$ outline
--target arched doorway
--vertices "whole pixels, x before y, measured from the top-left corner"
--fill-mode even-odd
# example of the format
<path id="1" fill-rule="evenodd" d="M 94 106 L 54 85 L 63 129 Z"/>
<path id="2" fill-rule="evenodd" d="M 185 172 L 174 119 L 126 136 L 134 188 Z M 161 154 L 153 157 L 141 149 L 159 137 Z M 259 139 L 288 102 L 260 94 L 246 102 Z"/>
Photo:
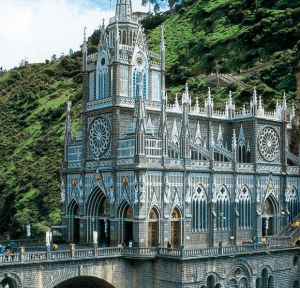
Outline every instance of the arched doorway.
<path id="1" fill-rule="evenodd" d="M 110 223 L 109 219 L 110 215 L 110 204 L 109 200 L 104 193 L 99 187 L 96 187 L 88 198 L 86 211 L 87 217 L 87 241 L 92 243 L 93 239 L 93 231 L 98 231 L 98 242 L 100 246 L 110 246 Z"/>
<path id="2" fill-rule="evenodd" d="M 159 214 L 157 209 L 156 208 L 152 208 L 149 214 L 148 231 L 148 246 L 150 247 L 154 247 L 158 246 L 159 240 Z"/>
<path id="3" fill-rule="evenodd" d="M 171 217 L 171 244 L 173 248 L 179 248 L 181 243 L 181 214 L 178 208 L 176 207 L 175 207 L 172 212 Z"/>
<path id="4" fill-rule="evenodd" d="M 276 201 L 273 196 L 274 195 L 269 195 L 266 199 L 263 205 L 262 227 L 262 236 L 267 236 L 274 235 L 275 233 L 275 226 L 276 206 Z"/>
<path id="5" fill-rule="evenodd" d="M 130 241 L 133 241 L 133 211 L 131 206 L 126 202 L 124 202 L 121 206 L 120 212 L 121 218 L 121 242 L 124 244 L 128 246 Z"/>
<path id="6" fill-rule="evenodd" d="M 15 280 L 9 277 L 7 277 L 3 279 L 0 284 L 2 286 L 0 287 L 7 288 L 17 288 L 17 284 Z"/>
<path id="7" fill-rule="evenodd" d="M 105 280 L 94 277 L 85 276 L 81 276 L 79 277 L 75 277 L 67 280 L 55 286 L 54 288 L 83 288 L 81 287 L 88 288 L 95 288 L 93 287 L 102 288 L 116 288 Z"/>
<path id="8" fill-rule="evenodd" d="M 79 206 L 75 200 L 73 200 L 70 205 L 69 208 L 69 216 L 70 214 L 69 221 L 69 241 L 72 242 L 76 243 L 80 242 L 80 210 Z"/>

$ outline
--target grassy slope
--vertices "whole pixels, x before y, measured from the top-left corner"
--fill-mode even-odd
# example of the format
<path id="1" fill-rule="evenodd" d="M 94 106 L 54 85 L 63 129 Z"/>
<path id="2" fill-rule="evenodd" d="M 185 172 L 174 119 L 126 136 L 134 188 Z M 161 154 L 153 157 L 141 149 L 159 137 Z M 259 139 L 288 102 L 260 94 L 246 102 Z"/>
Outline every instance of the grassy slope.
<path id="1" fill-rule="evenodd" d="M 68 99 L 73 99 L 75 106 L 75 114 L 79 115 L 81 94 L 80 59 L 68 58 L 62 62 L 57 61 L 49 64 L 36 64 L 11 70 L 0 78 L 0 89 L 1 93 L 0 102 L 0 121 L 1 125 L 0 134 L 0 206 L 0 232 L 7 231 L 9 223 L 17 232 L 30 222 L 36 230 L 42 231 L 52 224 L 59 221 L 60 208 L 59 199 L 59 177 L 62 155 L 65 112 L 65 104 Z"/>
<path id="2" fill-rule="evenodd" d="M 43 231 L 49 226 L 59 221 L 60 206 L 59 201 L 59 175 L 62 157 L 65 111 L 65 104 L 68 99 L 72 99 L 75 106 L 74 112 L 75 126 L 78 130 L 80 124 L 81 84 L 80 70 L 81 60 L 77 53 L 72 58 L 68 57 L 61 61 L 57 61 L 47 64 L 36 64 L 14 69 L 0 77 L 0 220 L 0 234 L 9 230 L 19 233 L 30 222 L 37 231 Z M 287 91 L 290 102 L 295 92 L 294 66 L 299 50 L 296 43 L 299 38 L 299 9 L 286 9 L 285 1 L 258 0 L 258 2 L 273 2 L 269 8 L 256 10 L 251 5 L 256 1 L 212 0 L 186 0 L 186 5 L 181 7 L 176 14 L 165 21 L 167 53 L 167 82 L 171 97 L 177 92 L 182 91 L 185 81 L 189 81 L 193 96 L 197 95 L 204 99 L 207 88 L 203 81 L 204 75 L 214 70 L 217 64 L 224 72 L 236 73 L 239 69 L 245 69 L 264 64 L 268 68 L 246 77 L 245 81 L 251 85 L 257 85 L 266 102 L 270 105 L 274 105 L 275 98 L 280 97 L 283 90 Z M 241 103 L 249 100 L 252 88 L 243 89 L 233 86 L 213 90 L 217 106 L 223 106 L 226 99 L 222 96 L 232 89 L 237 102 Z M 149 32 L 149 48 L 159 52 L 160 33 L 158 28 Z M 90 40 L 90 51 L 95 53 L 99 37 L 99 32 L 93 34 Z"/>
<path id="3" fill-rule="evenodd" d="M 256 1 L 262 5 L 256 9 L 253 1 L 242 0 L 237 1 L 227 0 L 215 0 L 211 1 L 198 0 L 194 1 L 187 1 L 186 5 L 179 8 L 176 15 L 165 21 L 165 33 L 167 50 L 167 82 L 172 95 L 183 89 L 184 82 L 188 80 L 194 94 L 199 95 L 203 101 L 207 88 L 203 81 L 205 75 L 214 72 L 217 66 L 223 72 L 233 73 L 250 68 L 263 66 L 268 68 L 251 75 L 245 74 L 244 81 L 250 86 L 242 91 L 239 87 L 218 88 L 213 91 L 219 107 L 223 106 L 225 100 L 222 96 L 230 89 L 236 92 L 235 97 L 238 104 L 248 101 L 251 94 L 252 87 L 256 85 L 265 102 L 270 106 L 274 106 L 276 99 L 282 97 L 283 90 L 287 92 L 290 101 L 294 99 L 296 88 L 296 81 L 294 75 L 299 51 L 300 27 L 298 20 L 300 16 L 300 10 L 295 2 L 287 1 Z M 160 32 L 157 28 L 149 32 L 149 48 L 159 51 Z"/>

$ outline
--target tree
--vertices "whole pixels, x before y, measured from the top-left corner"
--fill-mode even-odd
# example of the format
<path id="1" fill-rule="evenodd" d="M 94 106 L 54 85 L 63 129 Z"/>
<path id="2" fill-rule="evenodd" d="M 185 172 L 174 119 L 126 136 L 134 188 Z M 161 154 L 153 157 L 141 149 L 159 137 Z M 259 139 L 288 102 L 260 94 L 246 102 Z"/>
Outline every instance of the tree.
<path id="1" fill-rule="evenodd" d="M 174 9 L 175 5 L 183 2 L 185 0 L 142 0 L 142 5 L 145 5 L 150 4 L 154 5 L 154 11 L 157 12 L 160 10 L 162 2 L 168 2 L 168 4 L 170 9 Z"/>

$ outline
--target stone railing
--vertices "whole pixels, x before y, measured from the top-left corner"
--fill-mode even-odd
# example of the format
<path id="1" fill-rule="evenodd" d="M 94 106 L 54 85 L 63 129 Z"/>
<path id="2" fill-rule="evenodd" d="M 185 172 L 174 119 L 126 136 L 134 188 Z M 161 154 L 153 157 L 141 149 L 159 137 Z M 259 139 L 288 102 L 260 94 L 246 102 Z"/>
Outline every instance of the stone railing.
<path id="1" fill-rule="evenodd" d="M 74 250 L 68 250 L 52 252 L 34 252 L 18 253 L 8 256 L 0 255 L 0 267 L 8 264 L 23 263 L 30 263 L 46 261 L 59 261 L 77 259 L 104 258 L 124 257 L 126 258 L 139 259 L 156 258 L 154 257 L 184 259 L 195 258 L 206 258 L 224 256 L 245 254 L 252 253 L 268 253 L 274 251 L 290 249 L 300 249 L 294 245 L 290 237 L 270 237 L 268 243 L 262 243 L 237 246 L 213 247 L 193 249 L 150 248 L 129 247 L 121 248 L 123 247 L 100 248 L 95 249 L 93 248 Z"/>

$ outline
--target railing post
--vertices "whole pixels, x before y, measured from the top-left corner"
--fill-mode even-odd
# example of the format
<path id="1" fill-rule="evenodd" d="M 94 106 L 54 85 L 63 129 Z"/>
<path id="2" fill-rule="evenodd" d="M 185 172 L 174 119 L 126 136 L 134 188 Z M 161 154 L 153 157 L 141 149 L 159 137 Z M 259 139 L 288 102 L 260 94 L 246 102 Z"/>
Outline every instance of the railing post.
<path id="1" fill-rule="evenodd" d="M 184 255 L 184 246 L 182 246 L 184 245 L 180 246 L 180 257 L 183 257 Z"/>
<path id="2" fill-rule="evenodd" d="M 46 243 L 46 259 L 49 260 L 50 258 L 50 244 Z"/>
<path id="3" fill-rule="evenodd" d="M 93 243 L 93 249 L 94 247 L 93 253 L 94 251 L 94 257 L 98 256 L 97 255 L 98 249 L 98 243 Z"/>
<path id="4" fill-rule="evenodd" d="M 70 249 L 71 258 L 74 258 L 75 254 L 75 244 L 73 244 L 71 243 L 69 247 Z"/>
<path id="5" fill-rule="evenodd" d="M 20 249 L 20 261 L 23 262 L 24 260 L 25 251 L 25 247 L 23 246 L 21 246 Z"/>

